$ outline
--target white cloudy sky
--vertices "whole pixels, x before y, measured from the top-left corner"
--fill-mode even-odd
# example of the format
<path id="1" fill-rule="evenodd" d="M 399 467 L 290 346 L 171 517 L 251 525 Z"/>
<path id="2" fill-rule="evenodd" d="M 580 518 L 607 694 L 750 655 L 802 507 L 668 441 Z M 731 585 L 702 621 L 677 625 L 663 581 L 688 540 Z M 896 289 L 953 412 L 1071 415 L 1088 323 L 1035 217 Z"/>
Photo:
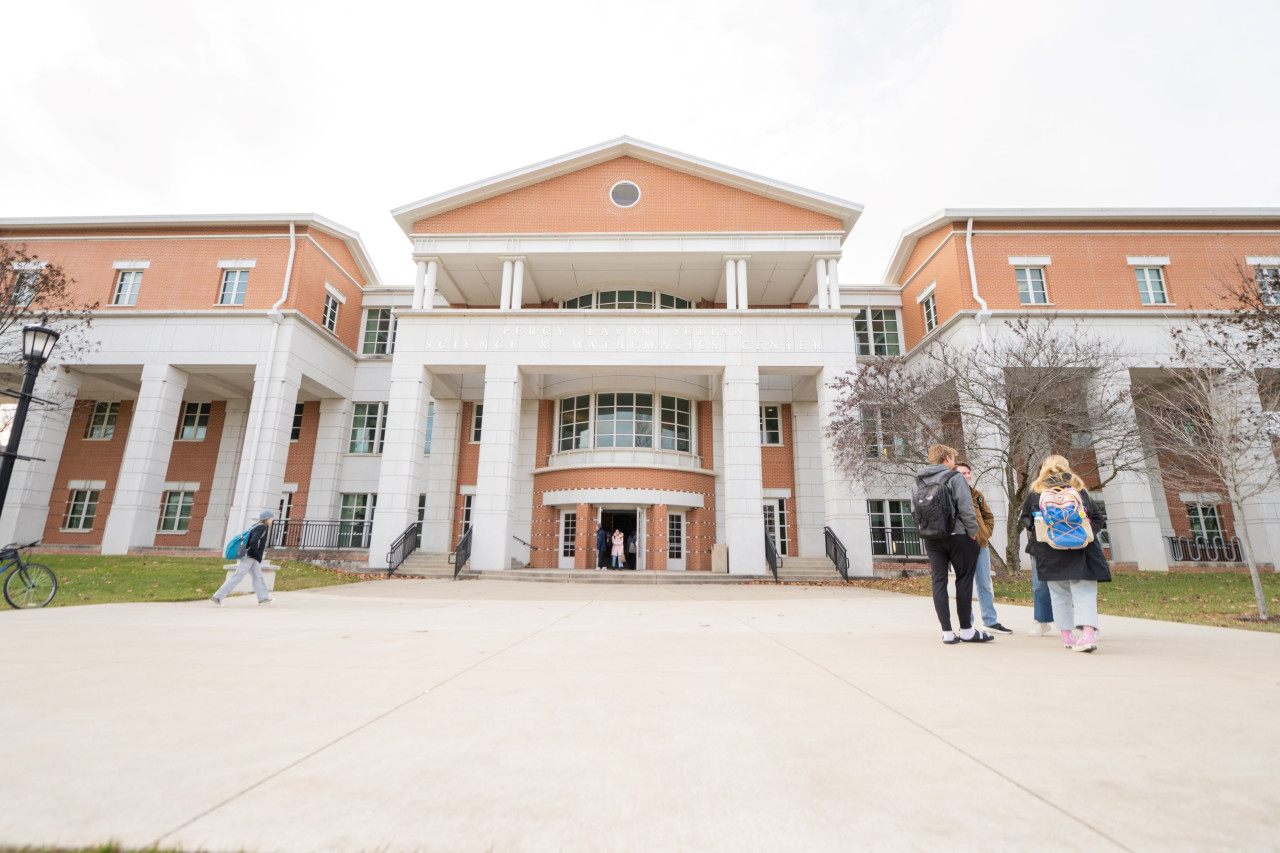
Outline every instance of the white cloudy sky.
<path id="1" fill-rule="evenodd" d="M 643 2 L 352 2 L 45 0 L 6 6 L 2 68 L 7 115 L 0 138 L 0 217 L 148 214 L 317 212 L 360 232 L 387 283 L 410 283 L 409 243 L 388 215 L 393 207 L 623 134 L 864 204 L 866 211 L 845 247 L 842 282 L 878 281 L 901 230 L 944 206 L 1280 206 L 1280 70 L 1274 53 L 1280 6 L 1276 1 L 1057 2 L 666 0 Z"/>

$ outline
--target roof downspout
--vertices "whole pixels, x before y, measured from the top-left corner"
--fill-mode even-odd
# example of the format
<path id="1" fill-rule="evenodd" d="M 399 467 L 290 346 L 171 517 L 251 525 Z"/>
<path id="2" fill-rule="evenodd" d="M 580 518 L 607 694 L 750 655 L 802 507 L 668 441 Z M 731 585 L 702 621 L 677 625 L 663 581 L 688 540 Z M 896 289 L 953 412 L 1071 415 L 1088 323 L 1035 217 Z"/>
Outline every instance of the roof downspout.
<path id="1" fill-rule="evenodd" d="M 971 216 L 967 221 L 966 240 L 966 249 L 972 294 L 981 307 L 976 316 L 979 324 L 981 336 L 984 346 L 988 343 L 987 322 L 993 314 L 979 293 L 978 284 L 972 249 L 973 220 Z"/>
<path id="2" fill-rule="evenodd" d="M 272 326 L 269 344 L 264 361 L 264 383 L 269 383 L 274 365 L 279 329 L 284 317 L 279 309 L 287 300 L 296 252 L 296 235 L 295 224 L 292 220 L 289 224 L 290 246 L 286 269 L 280 299 L 268 310 L 267 315 L 272 322 Z M 249 510 L 248 502 L 255 473 L 263 421 L 265 405 L 259 405 L 255 412 L 250 436 L 246 436 L 249 454 L 241 491 L 240 510 L 235 530 L 243 531 L 247 522 Z M 264 385 L 263 403 L 265 404 L 266 389 L 270 386 Z"/>

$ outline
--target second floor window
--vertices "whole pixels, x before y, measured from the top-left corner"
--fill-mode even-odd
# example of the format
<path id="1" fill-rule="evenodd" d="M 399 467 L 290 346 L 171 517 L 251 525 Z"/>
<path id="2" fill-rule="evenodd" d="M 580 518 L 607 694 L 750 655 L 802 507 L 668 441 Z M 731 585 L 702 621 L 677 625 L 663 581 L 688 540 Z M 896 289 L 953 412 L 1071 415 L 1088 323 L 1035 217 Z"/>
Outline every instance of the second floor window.
<path id="1" fill-rule="evenodd" d="M 601 448 L 650 448 L 688 453 L 692 451 L 692 405 L 690 400 L 669 395 L 659 395 L 657 416 L 658 440 L 654 440 L 655 406 L 653 393 L 603 393 L 595 396 L 593 407 L 593 395 L 581 395 L 560 399 L 556 446 L 556 452 Z"/>
<path id="2" fill-rule="evenodd" d="M 926 334 L 930 332 L 937 327 L 938 323 L 935 296 L 931 294 L 922 302 Z"/>
<path id="3" fill-rule="evenodd" d="M 113 437 L 120 406 L 119 402 L 95 402 L 85 437 L 86 439 L 109 440 Z"/>
<path id="4" fill-rule="evenodd" d="M 1037 305 L 1048 304 L 1047 293 L 1044 276 L 1044 270 L 1040 268 L 1015 268 L 1020 301 L 1021 305 Z"/>
<path id="5" fill-rule="evenodd" d="M 628 289 L 603 291 L 581 295 L 561 302 L 561 308 L 566 309 L 636 310 L 671 309 L 688 309 L 693 306 L 690 300 L 657 291 Z"/>
<path id="6" fill-rule="evenodd" d="M 762 405 L 760 409 L 760 439 L 762 445 L 780 445 L 782 441 L 782 436 L 780 412 L 780 406 L 774 405 Z"/>
<path id="7" fill-rule="evenodd" d="M 864 449 L 865 456 L 869 458 L 880 456 L 886 459 L 906 455 L 906 442 L 899 436 L 894 434 L 894 422 L 896 413 L 893 409 L 870 406 L 862 406 L 862 425 Z"/>
<path id="8" fill-rule="evenodd" d="M 190 402 L 185 404 L 178 437 L 180 440 L 201 441 L 205 439 L 211 410 L 211 403 L 200 403 Z"/>
<path id="9" fill-rule="evenodd" d="M 331 295 L 326 294 L 323 315 L 323 325 L 325 329 L 336 333 L 336 328 L 339 309 L 339 301 Z"/>
<path id="10" fill-rule="evenodd" d="M 1260 291 L 1261 299 L 1264 304 L 1273 306 L 1280 305 L 1280 267 L 1257 267 L 1256 272 L 1256 280 Z"/>
<path id="11" fill-rule="evenodd" d="M 290 441 L 299 441 L 303 422 L 305 403 L 296 403 L 291 429 Z"/>
<path id="12" fill-rule="evenodd" d="M 113 304 L 121 306 L 136 306 L 143 274 L 143 270 L 120 270 L 113 299 Z"/>
<path id="13" fill-rule="evenodd" d="M 425 430 L 424 451 L 424 455 L 429 455 L 431 452 L 432 436 L 434 425 L 434 402 L 428 402 L 427 419 Z"/>
<path id="14" fill-rule="evenodd" d="M 863 309 L 856 314 L 854 321 L 859 355 L 900 355 L 900 345 L 896 310 L 890 309 Z"/>
<path id="15" fill-rule="evenodd" d="M 223 275 L 218 304 L 226 306 L 243 306 L 246 294 L 249 269 L 225 269 Z"/>
<path id="16" fill-rule="evenodd" d="M 589 394 L 566 398 L 560 401 L 560 416 L 558 442 L 558 451 L 564 451 L 588 448 L 590 439 L 590 414 L 591 398 Z"/>
<path id="17" fill-rule="evenodd" d="M 367 310 L 362 342 L 362 355 L 391 355 L 394 351 L 396 323 L 389 308 L 371 309 Z"/>
<path id="18" fill-rule="evenodd" d="M 355 404 L 349 447 L 349 452 L 353 454 L 379 454 L 383 452 L 386 424 L 387 402 Z"/>
<path id="19" fill-rule="evenodd" d="M 470 443 L 477 443 L 481 442 L 483 414 L 483 404 L 479 403 L 474 405 Z"/>
<path id="20" fill-rule="evenodd" d="M 1143 305 L 1151 305 L 1168 304 L 1166 288 L 1161 269 L 1157 267 L 1134 267 L 1139 291 L 1140 300 Z"/>

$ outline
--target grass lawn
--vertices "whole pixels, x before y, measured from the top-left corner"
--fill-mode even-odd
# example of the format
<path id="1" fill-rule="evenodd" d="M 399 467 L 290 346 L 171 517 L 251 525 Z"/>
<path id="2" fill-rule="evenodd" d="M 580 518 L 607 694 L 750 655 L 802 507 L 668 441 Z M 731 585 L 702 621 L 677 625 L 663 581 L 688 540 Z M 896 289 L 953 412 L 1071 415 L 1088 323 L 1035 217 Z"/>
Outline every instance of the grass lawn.
<path id="1" fill-rule="evenodd" d="M 1264 623 L 1257 621 L 1256 601 L 1248 572 L 1159 572 L 1113 571 L 1113 582 L 1099 584 L 1098 605 L 1100 614 L 1133 617 L 1280 633 L 1280 574 L 1263 569 L 1261 577 L 1271 621 Z M 996 602 L 1032 606 L 1030 576 L 1028 572 L 1020 577 L 994 581 Z M 927 577 L 859 580 L 857 584 L 890 591 L 927 596 L 931 594 L 931 579 Z"/>
<path id="2" fill-rule="evenodd" d="M 58 591 L 50 607 L 124 602 L 197 600 L 209 597 L 225 580 L 224 566 L 228 561 L 218 558 L 80 555 L 36 554 L 31 555 L 32 561 L 47 565 L 58 578 Z M 275 587 L 279 592 L 357 582 L 366 578 L 302 562 L 285 560 L 278 563 Z M 0 610 L 7 609 L 0 599 Z"/>

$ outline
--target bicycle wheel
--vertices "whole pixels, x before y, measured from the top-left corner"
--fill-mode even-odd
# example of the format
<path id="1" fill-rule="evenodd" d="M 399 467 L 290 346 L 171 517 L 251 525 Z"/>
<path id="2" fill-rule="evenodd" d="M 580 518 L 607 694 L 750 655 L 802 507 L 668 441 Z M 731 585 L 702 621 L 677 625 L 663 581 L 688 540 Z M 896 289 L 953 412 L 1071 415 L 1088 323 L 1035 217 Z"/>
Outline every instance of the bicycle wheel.
<path id="1" fill-rule="evenodd" d="M 44 607 L 52 601 L 57 589 L 57 579 L 53 572 L 43 564 L 25 563 L 10 572 L 5 580 L 3 590 L 5 599 L 12 607 L 22 609 Z"/>

